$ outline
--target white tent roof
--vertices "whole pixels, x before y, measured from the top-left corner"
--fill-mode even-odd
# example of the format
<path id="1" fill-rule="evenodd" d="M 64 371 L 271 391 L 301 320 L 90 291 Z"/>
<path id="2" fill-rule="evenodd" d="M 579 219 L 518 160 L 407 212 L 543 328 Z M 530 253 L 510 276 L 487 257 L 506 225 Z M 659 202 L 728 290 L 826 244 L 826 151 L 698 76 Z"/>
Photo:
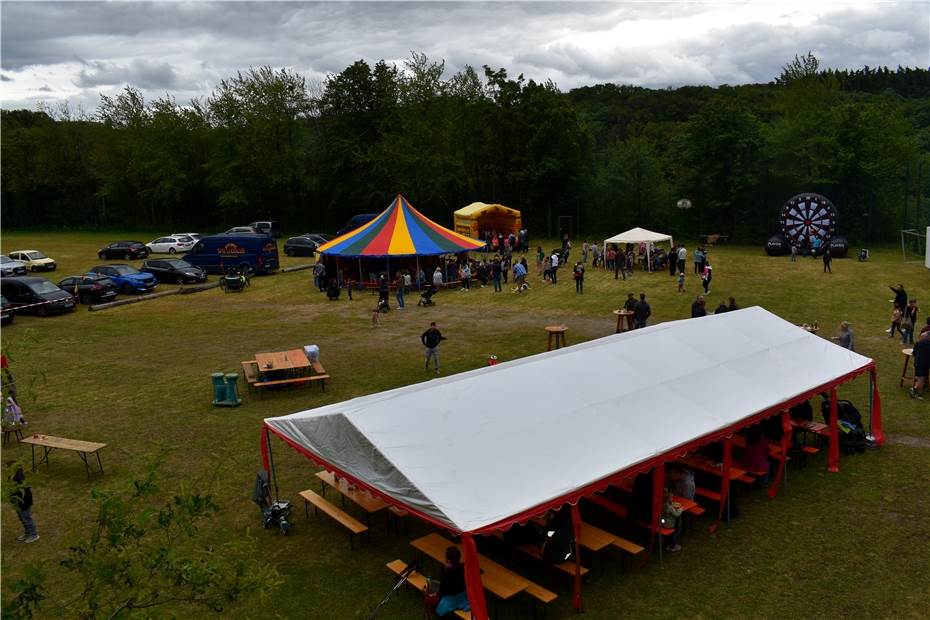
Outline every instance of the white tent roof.
<path id="1" fill-rule="evenodd" d="M 655 243 L 667 241 L 672 242 L 672 236 L 647 230 L 642 228 L 636 227 L 614 236 L 605 240 L 605 244 L 610 243 L 633 243 L 650 242 Z"/>
<path id="2" fill-rule="evenodd" d="M 747 418 L 870 366 L 871 360 L 807 332 L 758 307 L 702 318 L 669 322 L 509 362 L 264 421 L 268 426 L 300 449 L 393 498 L 457 530 L 472 532 L 546 503 L 716 431 L 724 430 Z"/>

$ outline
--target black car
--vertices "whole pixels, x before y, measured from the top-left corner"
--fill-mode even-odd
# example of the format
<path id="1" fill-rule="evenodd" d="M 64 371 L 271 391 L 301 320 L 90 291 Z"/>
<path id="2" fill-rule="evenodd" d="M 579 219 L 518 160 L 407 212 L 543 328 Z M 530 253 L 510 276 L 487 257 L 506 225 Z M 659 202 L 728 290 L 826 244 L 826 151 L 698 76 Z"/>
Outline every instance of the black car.
<path id="1" fill-rule="evenodd" d="M 288 239 L 284 245 L 284 251 L 287 256 L 313 256 L 318 246 L 316 242 L 309 238 L 304 236 L 296 236 Z"/>
<path id="2" fill-rule="evenodd" d="M 6 298 L 0 295 L 0 325 L 6 325 L 13 322 L 14 316 L 13 306 Z"/>
<path id="3" fill-rule="evenodd" d="M 183 284 L 189 284 L 203 282 L 207 279 L 206 272 L 202 269 L 180 259 L 151 259 L 143 262 L 140 271 L 152 274 L 159 282 L 163 282 Z"/>
<path id="4" fill-rule="evenodd" d="M 76 299 L 83 304 L 102 303 L 112 301 L 116 298 L 118 290 L 116 284 L 106 276 L 95 274 L 87 274 L 68 277 L 57 283 L 60 288 L 73 294 Z"/>
<path id="5" fill-rule="evenodd" d="M 147 258 L 150 252 L 148 248 L 144 243 L 137 241 L 117 241 L 98 251 L 99 258 L 104 260 L 115 259 L 140 259 Z"/>
<path id="6" fill-rule="evenodd" d="M 72 311 L 75 307 L 75 302 L 73 296 L 49 281 L 38 277 L 16 277 L 12 278 L 4 278 L 0 283 L 0 292 L 12 305 L 18 313 L 33 313 L 41 316 Z"/>

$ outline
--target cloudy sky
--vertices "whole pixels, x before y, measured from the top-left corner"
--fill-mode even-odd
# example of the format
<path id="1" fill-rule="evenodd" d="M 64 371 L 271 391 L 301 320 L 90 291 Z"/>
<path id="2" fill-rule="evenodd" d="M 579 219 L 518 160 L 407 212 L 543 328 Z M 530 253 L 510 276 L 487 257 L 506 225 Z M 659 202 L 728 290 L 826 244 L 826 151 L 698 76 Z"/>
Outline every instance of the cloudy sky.
<path id="1" fill-rule="evenodd" d="M 501 67 L 537 80 L 553 79 L 563 90 L 587 84 L 612 82 L 662 88 L 690 84 L 769 82 L 794 55 L 812 50 L 826 67 L 930 66 L 930 2 L 923 0 L 887 2 L 812 0 L 798 1 L 560 2 L 260 2 L 4 2 L 0 3 L 1 55 L 0 95 L 4 109 L 31 108 L 64 100 L 94 111 L 101 93 L 110 94 L 131 83 L 152 98 L 171 92 L 180 103 L 208 94 L 219 80 L 251 66 L 289 67 L 317 83 L 358 59 L 402 62 L 414 50 L 445 61 L 450 74 L 466 65 Z"/>

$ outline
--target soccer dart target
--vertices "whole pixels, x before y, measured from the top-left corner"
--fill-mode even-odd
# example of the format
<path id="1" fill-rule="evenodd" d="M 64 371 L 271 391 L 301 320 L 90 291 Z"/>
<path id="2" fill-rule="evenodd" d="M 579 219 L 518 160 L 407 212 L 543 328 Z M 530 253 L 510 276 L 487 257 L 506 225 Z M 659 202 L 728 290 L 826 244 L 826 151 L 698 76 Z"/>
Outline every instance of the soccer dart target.
<path id="1" fill-rule="evenodd" d="M 835 234 L 836 214 L 834 206 L 828 198 L 818 194 L 799 194 L 787 201 L 782 210 L 783 233 L 791 245 L 802 247 L 813 241 L 818 236 L 825 245 Z"/>

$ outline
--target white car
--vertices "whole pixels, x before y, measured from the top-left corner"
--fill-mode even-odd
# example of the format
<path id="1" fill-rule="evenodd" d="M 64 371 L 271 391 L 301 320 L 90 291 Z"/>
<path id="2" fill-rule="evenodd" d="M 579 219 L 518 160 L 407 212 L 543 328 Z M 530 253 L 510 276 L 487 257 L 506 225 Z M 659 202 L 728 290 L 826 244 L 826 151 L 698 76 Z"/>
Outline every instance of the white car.
<path id="1" fill-rule="evenodd" d="M 195 243 L 203 236 L 199 233 L 188 232 L 186 233 L 172 233 L 171 236 L 176 237 L 190 237 Z"/>
<path id="2" fill-rule="evenodd" d="M 27 269 L 33 272 L 40 271 L 54 271 L 57 266 L 55 261 L 45 255 L 41 252 L 34 250 L 21 250 L 12 252 L 8 255 L 14 260 L 22 262 Z"/>
<path id="3" fill-rule="evenodd" d="M 26 270 L 25 266 L 22 262 L 12 259 L 6 255 L 0 255 L 0 274 L 5 277 L 14 276 L 26 275 Z"/>
<path id="4" fill-rule="evenodd" d="M 149 248 L 151 253 L 163 253 L 174 254 L 180 252 L 187 252 L 194 246 L 195 242 L 191 237 L 185 235 L 183 236 L 171 236 L 159 238 L 145 245 Z"/>

